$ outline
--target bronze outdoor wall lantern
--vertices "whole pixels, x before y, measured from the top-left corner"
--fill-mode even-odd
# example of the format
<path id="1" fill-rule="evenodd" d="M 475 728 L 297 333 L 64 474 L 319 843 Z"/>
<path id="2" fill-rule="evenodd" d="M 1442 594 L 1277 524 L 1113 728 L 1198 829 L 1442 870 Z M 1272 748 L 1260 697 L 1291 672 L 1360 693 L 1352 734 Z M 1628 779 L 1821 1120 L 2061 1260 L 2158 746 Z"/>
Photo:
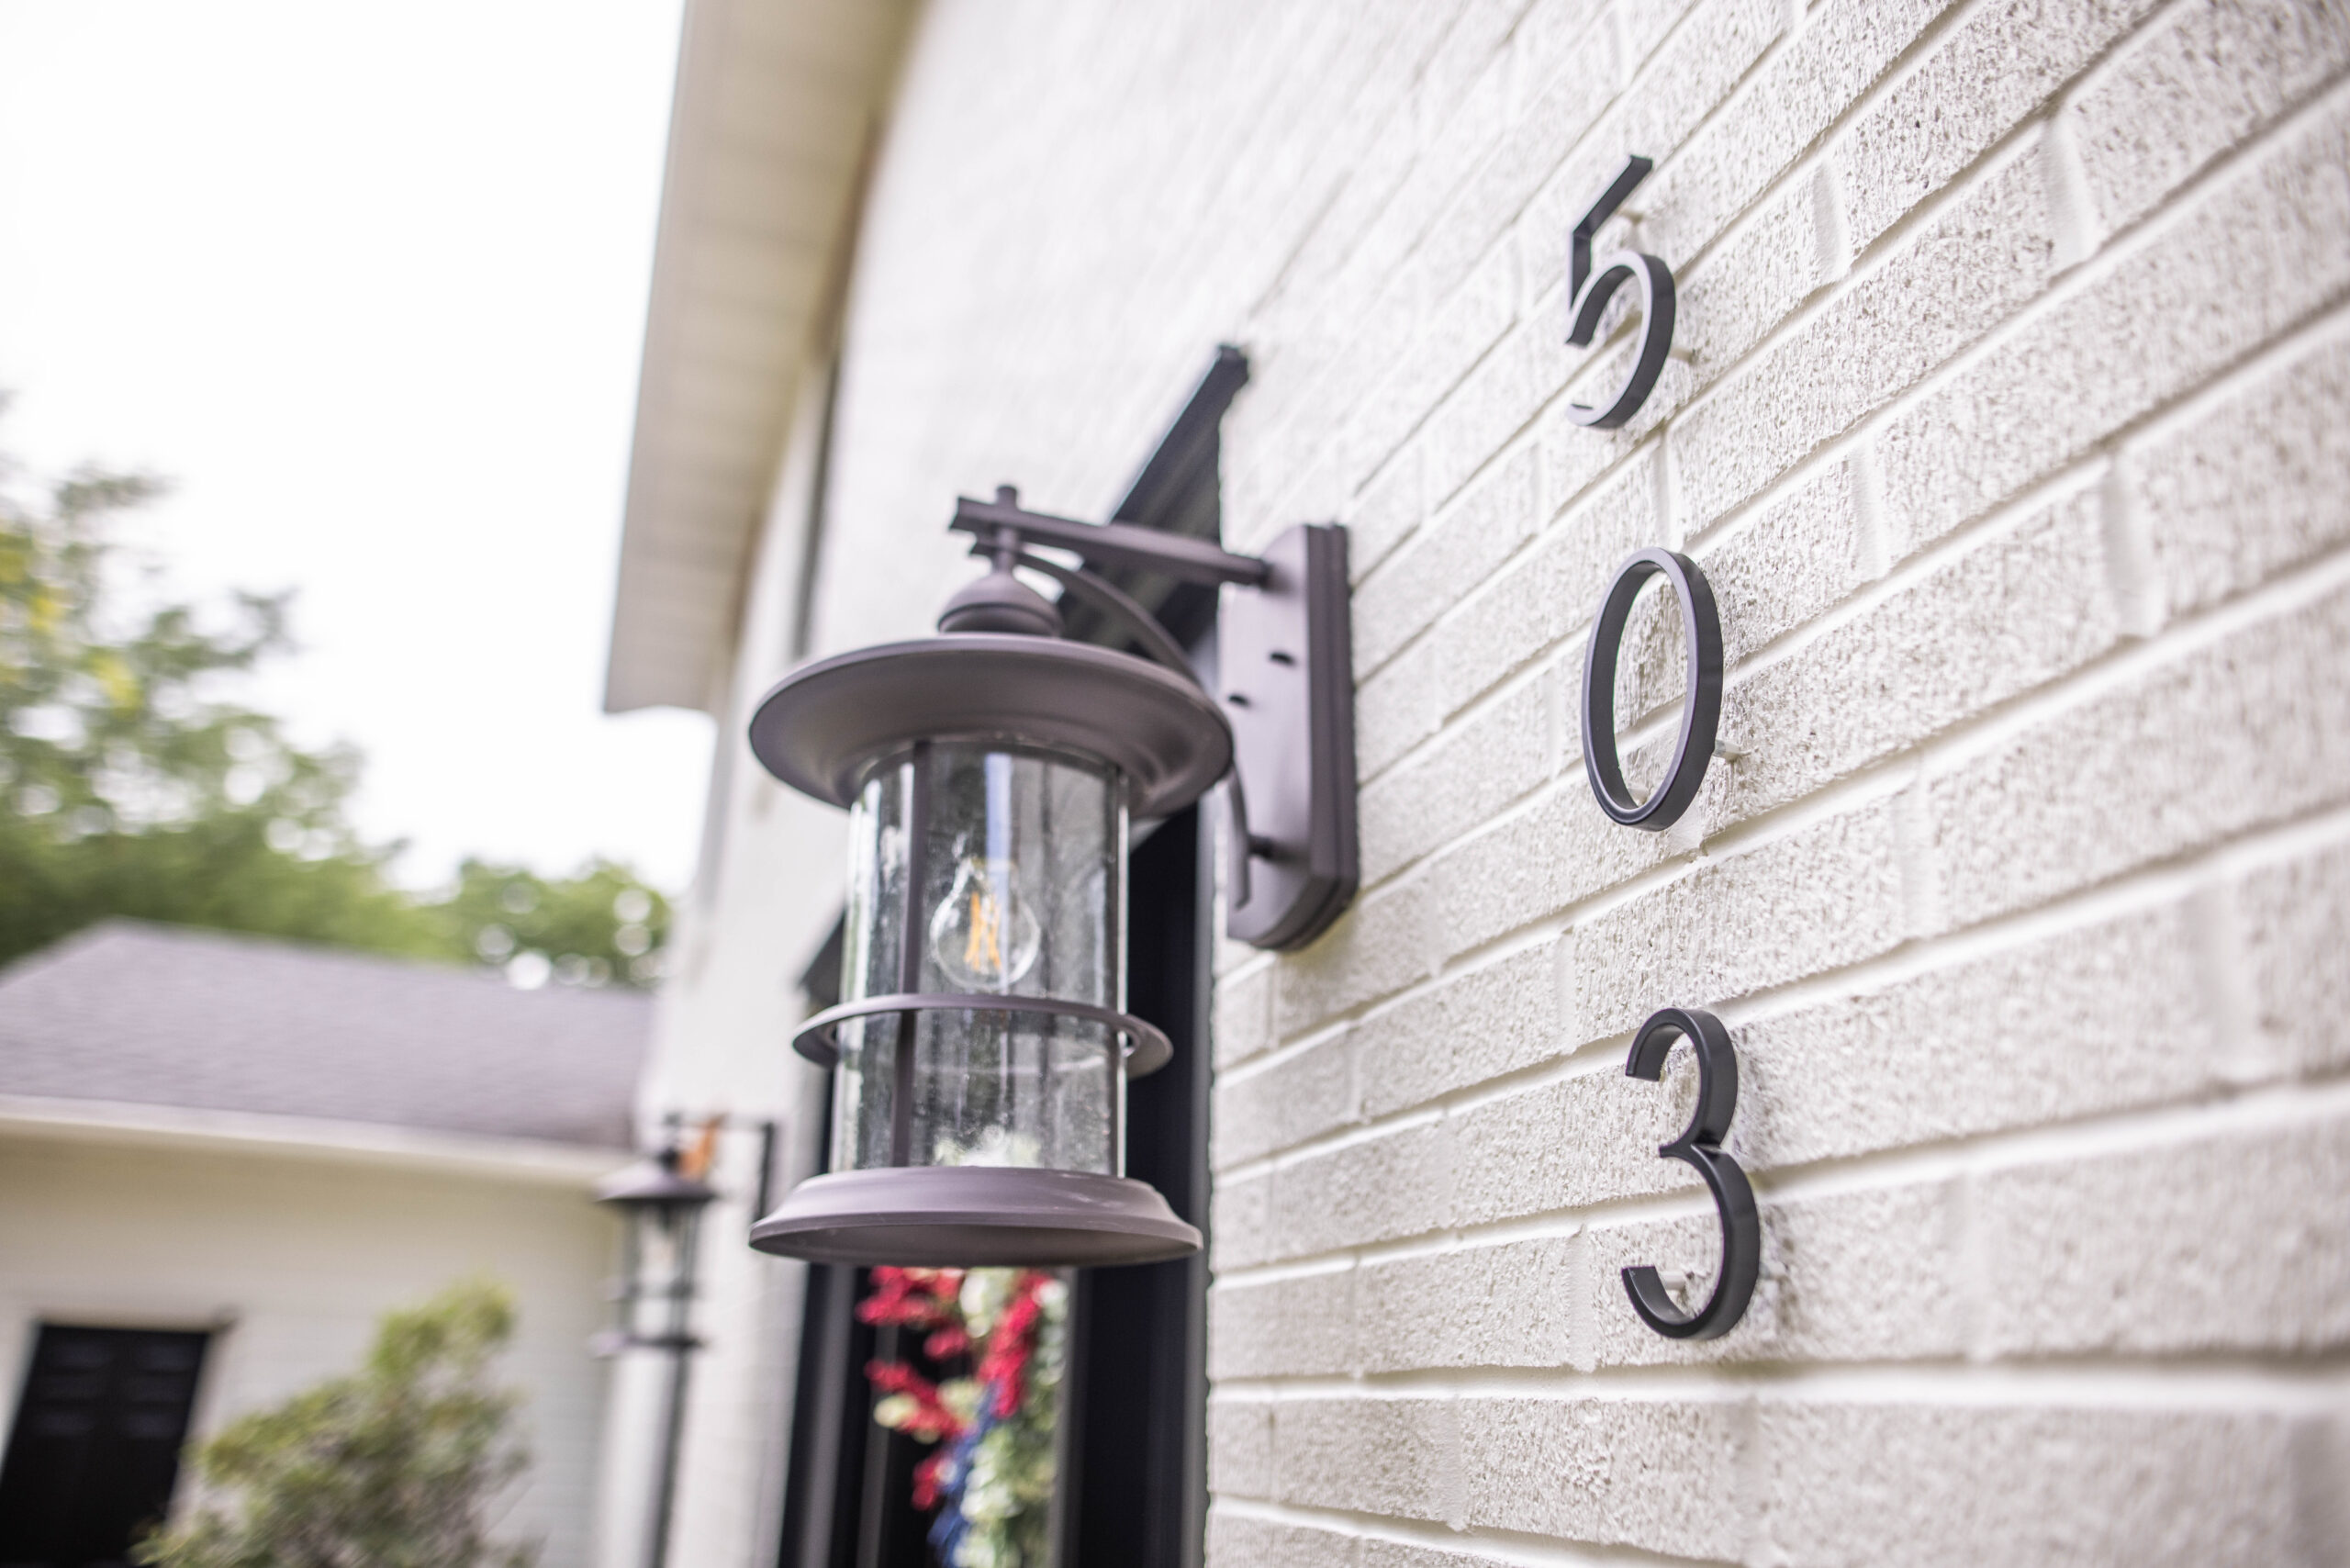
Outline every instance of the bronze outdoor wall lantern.
<path id="1" fill-rule="evenodd" d="M 699 1344 L 688 1333 L 689 1304 L 694 1294 L 699 1215 L 718 1194 L 688 1164 L 688 1152 L 673 1141 L 655 1153 L 604 1180 L 596 1189 L 596 1201 L 621 1213 L 624 1224 L 622 1270 L 612 1294 L 616 1317 L 611 1327 L 596 1338 L 593 1348 L 605 1354 L 633 1348 L 691 1350 Z"/>
<path id="2" fill-rule="evenodd" d="M 1160 1029 L 1123 1011 L 1128 821 L 1166 817 L 1230 778 L 1229 930 L 1238 939 L 1279 948 L 1309 941 L 1342 912 L 1357 886 L 1345 532 L 1333 525 L 1293 528 L 1258 559 L 1205 542 L 1125 524 L 1090 524 L 1022 510 L 1008 487 L 991 503 L 963 498 L 953 520 L 990 569 L 951 599 L 933 637 L 855 651 L 800 667 L 767 694 L 749 726 L 752 751 L 779 780 L 852 812 L 841 1002 L 807 1021 L 793 1044 L 836 1073 L 831 1173 L 806 1180 L 751 1231 L 757 1249 L 820 1261 L 941 1266 L 1113 1264 L 1152 1260 L 1196 1250 L 1201 1238 L 1150 1186 L 1123 1176 L 1125 1081 L 1163 1066 L 1173 1048 Z M 1097 569 L 1133 568 L 1230 588 L 1220 623 L 1222 700 L 1205 690 L 1166 629 Z M 1148 656 L 1063 638 L 1059 607 L 1014 576 L 1016 566 L 1058 580 L 1071 601 L 1094 606 Z"/>

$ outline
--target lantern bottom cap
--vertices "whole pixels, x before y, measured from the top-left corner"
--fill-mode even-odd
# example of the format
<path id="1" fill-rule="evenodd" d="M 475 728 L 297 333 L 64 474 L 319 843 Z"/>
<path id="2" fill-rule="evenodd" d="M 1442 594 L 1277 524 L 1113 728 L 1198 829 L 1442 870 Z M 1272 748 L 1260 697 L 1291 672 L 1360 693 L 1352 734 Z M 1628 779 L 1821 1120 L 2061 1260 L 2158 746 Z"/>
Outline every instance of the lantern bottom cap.
<path id="1" fill-rule="evenodd" d="M 751 1245 L 758 1250 L 817 1262 L 918 1267 L 1101 1266 L 1155 1261 L 1192 1253 L 1201 1247 L 1201 1232 L 1175 1215 L 1159 1193 L 1144 1182 L 1092 1172 L 1026 1168 L 907 1166 L 853 1170 L 810 1178 L 792 1191 L 776 1211 L 751 1226 Z"/>

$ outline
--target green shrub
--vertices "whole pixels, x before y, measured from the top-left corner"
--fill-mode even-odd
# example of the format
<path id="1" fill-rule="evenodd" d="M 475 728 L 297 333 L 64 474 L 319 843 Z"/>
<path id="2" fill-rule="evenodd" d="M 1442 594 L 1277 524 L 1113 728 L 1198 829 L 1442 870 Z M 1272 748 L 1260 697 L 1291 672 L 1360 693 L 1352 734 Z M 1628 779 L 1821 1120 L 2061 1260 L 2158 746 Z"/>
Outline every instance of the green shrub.
<path id="1" fill-rule="evenodd" d="M 472 1282 L 453 1287 L 420 1307 L 386 1315 L 362 1371 L 321 1383 L 275 1407 L 244 1415 L 190 1452 L 207 1503 L 177 1527 L 152 1536 L 134 1555 L 156 1568 L 529 1568 L 537 1549 L 493 1542 L 488 1534 L 498 1496 L 526 1468 L 527 1457 L 512 1428 L 520 1395 L 490 1383 L 490 1362 L 511 1337 L 516 1314 L 510 1293 L 490 1282 Z"/>

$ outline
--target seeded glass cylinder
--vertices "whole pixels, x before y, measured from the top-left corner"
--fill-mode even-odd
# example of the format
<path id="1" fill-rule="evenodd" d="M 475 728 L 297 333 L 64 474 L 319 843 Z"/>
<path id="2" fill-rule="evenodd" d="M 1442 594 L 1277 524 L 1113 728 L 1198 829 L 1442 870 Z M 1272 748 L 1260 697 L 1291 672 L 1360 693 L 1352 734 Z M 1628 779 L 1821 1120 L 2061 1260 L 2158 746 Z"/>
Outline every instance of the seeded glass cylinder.
<path id="1" fill-rule="evenodd" d="M 852 808 L 843 994 L 846 1002 L 893 994 L 1036 997 L 1118 1011 L 1124 1007 L 1125 809 L 1116 770 L 1083 756 L 980 744 L 929 743 L 876 766 Z M 854 1018 L 840 1027 L 833 1170 L 900 1165 L 997 1165 L 1122 1173 L 1125 1077 L 1114 1030 L 1091 1019 L 970 1006 Z"/>

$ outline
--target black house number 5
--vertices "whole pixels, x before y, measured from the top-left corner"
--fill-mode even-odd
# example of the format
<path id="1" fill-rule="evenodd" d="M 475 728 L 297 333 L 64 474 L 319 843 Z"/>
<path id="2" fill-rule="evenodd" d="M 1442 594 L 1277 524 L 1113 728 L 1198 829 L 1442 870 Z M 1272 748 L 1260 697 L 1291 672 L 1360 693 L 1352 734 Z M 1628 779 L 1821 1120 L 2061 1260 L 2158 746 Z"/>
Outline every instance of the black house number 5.
<path id="1" fill-rule="evenodd" d="M 1660 1157 L 1682 1161 L 1695 1168 L 1709 1188 L 1718 1212 L 1721 1234 L 1720 1261 L 1710 1298 L 1693 1314 L 1676 1305 L 1655 1267 L 1641 1265 L 1622 1269 L 1622 1278 L 1635 1311 L 1651 1328 L 1668 1338 L 1699 1340 L 1720 1337 L 1737 1325 L 1750 1300 L 1760 1269 L 1760 1224 L 1752 1192 L 1743 1170 L 1720 1147 L 1735 1114 L 1738 1088 L 1737 1054 L 1726 1028 L 1710 1012 L 1674 1008 L 1658 1011 L 1640 1026 L 1628 1055 L 1627 1075 L 1659 1082 L 1674 1038 L 1687 1038 L 1695 1053 L 1698 1072 L 1696 1107 L 1688 1126 L 1677 1139 L 1660 1148 Z"/>
<path id="2" fill-rule="evenodd" d="M 1670 268 L 1656 255 L 1627 250 L 1609 252 L 1594 263 L 1592 247 L 1594 236 L 1653 168 L 1652 160 L 1634 154 L 1572 230 L 1569 281 L 1572 325 L 1566 342 L 1572 346 L 1588 347 L 1617 289 L 1628 280 L 1638 283 L 1643 330 L 1639 350 L 1628 375 L 1609 402 L 1590 404 L 1570 403 L 1565 412 L 1576 423 L 1600 429 L 1615 429 L 1627 422 L 1651 394 L 1670 352 L 1675 319 L 1675 286 Z"/>

